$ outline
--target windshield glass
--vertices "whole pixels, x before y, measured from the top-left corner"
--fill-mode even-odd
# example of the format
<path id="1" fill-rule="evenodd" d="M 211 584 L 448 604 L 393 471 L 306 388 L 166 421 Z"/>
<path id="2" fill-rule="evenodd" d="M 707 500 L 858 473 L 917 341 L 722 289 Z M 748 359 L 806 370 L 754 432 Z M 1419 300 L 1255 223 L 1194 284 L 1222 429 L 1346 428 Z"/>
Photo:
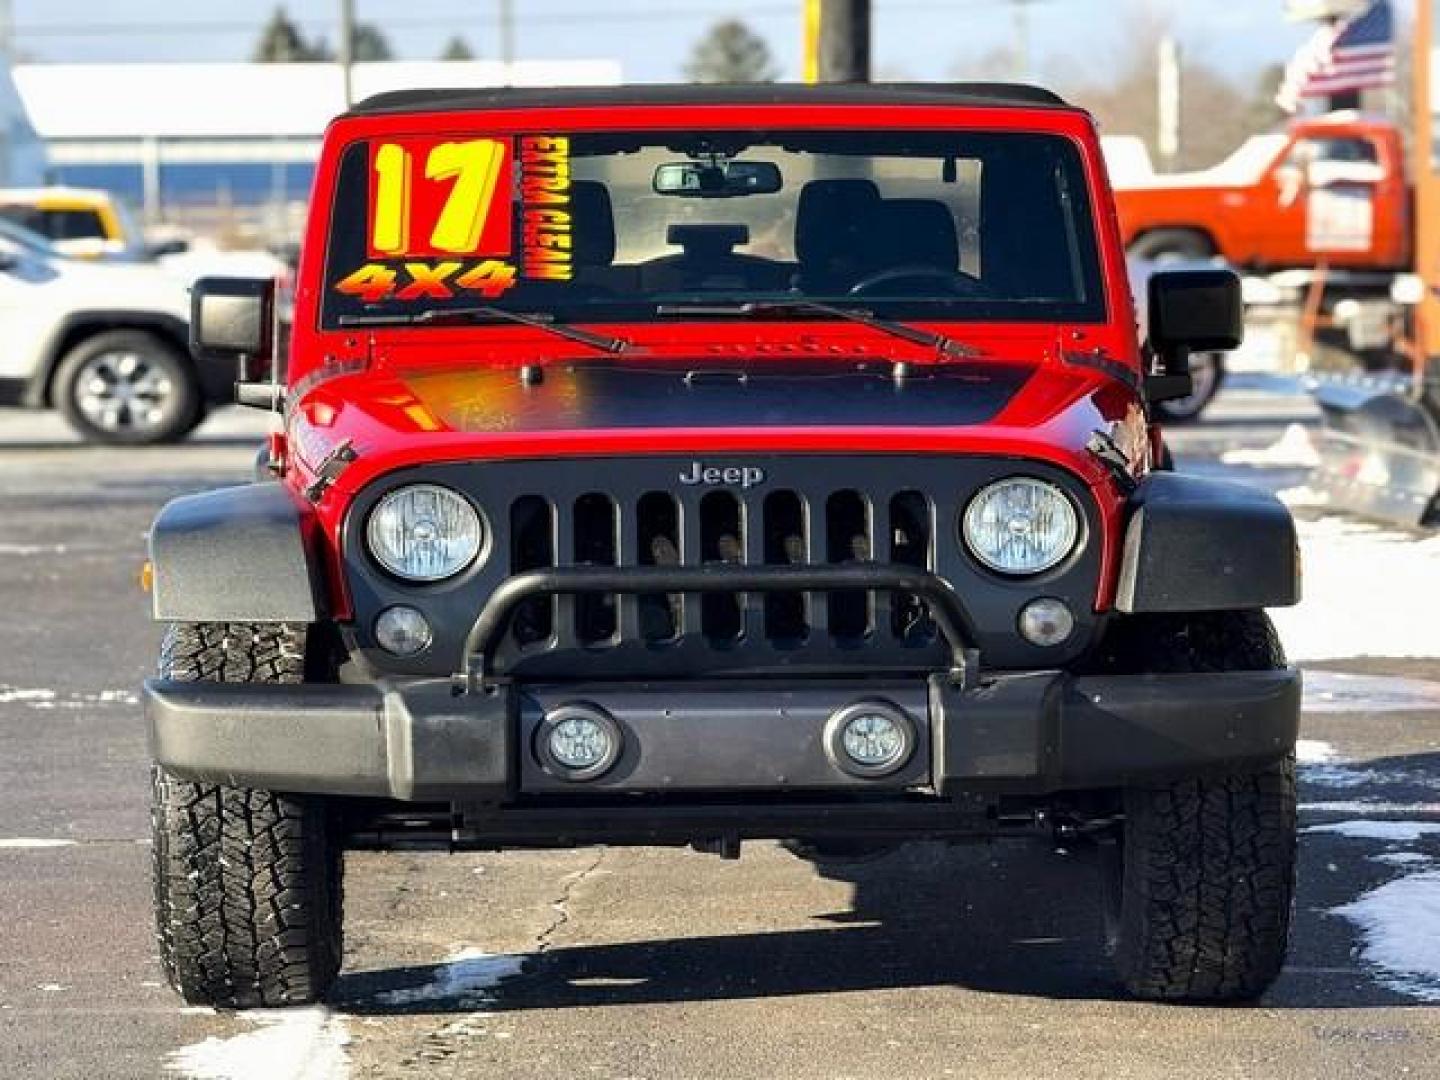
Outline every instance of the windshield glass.
<path id="1" fill-rule="evenodd" d="M 32 254 L 49 258 L 58 257 L 59 253 L 47 238 L 40 234 L 15 222 L 0 214 L 0 238 L 17 247 L 25 249 Z"/>
<path id="2" fill-rule="evenodd" d="M 1094 231 L 1079 152 L 1066 137 L 1027 133 L 848 131 L 769 132 L 715 131 L 706 133 L 591 133 L 493 138 L 464 136 L 397 138 L 352 144 L 342 156 L 331 224 L 322 321 L 330 329 L 358 316 L 411 316 L 421 311 L 488 304 L 569 321 L 661 319 L 676 304 L 734 305 L 790 298 L 863 306 L 892 317 L 1001 321 L 1103 321 L 1105 314 Z"/>

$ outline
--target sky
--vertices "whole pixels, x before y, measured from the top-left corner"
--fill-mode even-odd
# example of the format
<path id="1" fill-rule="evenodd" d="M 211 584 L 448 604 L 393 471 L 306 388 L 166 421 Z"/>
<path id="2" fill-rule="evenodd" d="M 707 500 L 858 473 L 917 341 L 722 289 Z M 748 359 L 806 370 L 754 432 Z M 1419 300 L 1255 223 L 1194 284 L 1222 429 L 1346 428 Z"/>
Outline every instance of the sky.
<path id="1" fill-rule="evenodd" d="M 801 0 L 515 0 L 518 56 L 537 59 L 618 58 L 628 81 L 675 80 L 695 39 L 720 18 L 740 16 L 767 39 L 787 79 L 799 76 Z M 19 51 L 46 61 L 158 61 L 247 59 L 261 25 L 277 4 L 269 0 L 10 0 Z M 1134 13 L 1148 7 L 1169 19 L 1189 55 L 1240 78 L 1289 57 L 1309 30 L 1285 20 L 1282 0 L 1026 0 L 1033 55 L 1039 74 L 1048 66 L 1113 68 L 1124 55 L 1127 27 Z M 1012 0 L 874 0 L 874 61 L 877 72 L 897 77 L 945 79 L 963 75 L 965 63 L 1014 44 L 1018 32 Z M 454 32 L 464 36 L 478 57 L 495 57 L 497 0 L 355 0 L 359 19 L 379 24 L 402 59 L 433 58 Z M 310 35 L 323 33 L 333 42 L 339 0 L 288 0 L 285 7 Z"/>

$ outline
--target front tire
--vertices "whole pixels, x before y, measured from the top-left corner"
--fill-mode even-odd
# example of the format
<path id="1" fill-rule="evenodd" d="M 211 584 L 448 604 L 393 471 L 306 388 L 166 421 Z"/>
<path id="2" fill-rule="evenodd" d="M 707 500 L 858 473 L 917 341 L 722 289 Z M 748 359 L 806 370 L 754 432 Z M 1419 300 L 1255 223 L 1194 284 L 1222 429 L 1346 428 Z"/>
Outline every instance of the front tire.
<path id="1" fill-rule="evenodd" d="M 163 967 L 172 986 L 187 1003 L 225 1008 L 271 1007 L 314 1003 L 323 997 L 339 971 L 342 949 L 341 849 L 323 799 L 182 780 L 153 769 L 153 875 L 157 935 Z M 304 629 L 284 625 L 200 624 L 172 626 L 165 639 L 160 667 L 162 677 L 180 680 L 299 683 L 304 669 Z"/>
<path id="2" fill-rule="evenodd" d="M 192 362 L 178 349 L 154 333 L 141 330 L 117 330 L 95 334 L 73 347 L 59 362 L 52 388 L 53 400 L 71 426 L 87 441 L 115 445 L 140 445 L 175 442 L 187 435 L 203 418 L 202 393 Z"/>
<path id="3" fill-rule="evenodd" d="M 1125 789 L 1122 834 L 1107 868 L 1112 906 L 1109 919 L 1116 969 L 1129 993 L 1147 1000 L 1219 1002 L 1252 1000 L 1260 996 L 1280 973 L 1285 958 L 1294 899 L 1296 854 L 1296 782 L 1293 752 L 1272 763 Z M 1133 660 L 1151 671 L 1211 671 L 1276 669 L 1285 666 L 1284 654 L 1268 618 L 1260 611 L 1133 619 L 1125 634 L 1135 649 Z"/>

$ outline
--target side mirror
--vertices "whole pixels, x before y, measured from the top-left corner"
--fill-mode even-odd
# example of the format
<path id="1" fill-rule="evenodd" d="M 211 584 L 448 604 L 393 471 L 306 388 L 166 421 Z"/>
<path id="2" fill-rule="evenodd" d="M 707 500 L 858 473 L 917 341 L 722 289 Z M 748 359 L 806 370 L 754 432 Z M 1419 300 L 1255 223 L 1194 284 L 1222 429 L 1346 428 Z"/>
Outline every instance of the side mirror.
<path id="1" fill-rule="evenodd" d="M 1148 342 L 1159 362 L 1159 369 L 1147 378 L 1147 395 L 1152 402 L 1188 396 L 1194 390 L 1189 376 L 1189 357 L 1192 352 L 1213 352 L 1233 350 L 1243 342 L 1244 330 L 1242 294 L 1239 276 L 1229 269 L 1208 269 L 1159 271 L 1149 279 L 1147 289 Z"/>
<path id="2" fill-rule="evenodd" d="M 235 363 L 239 384 L 252 383 L 268 377 L 275 361 L 276 328 L 275 313 L 275 281 L 266 279 L 208 277 L 198 280 L 191 288 L 190 348 L 199 363 Z"/>

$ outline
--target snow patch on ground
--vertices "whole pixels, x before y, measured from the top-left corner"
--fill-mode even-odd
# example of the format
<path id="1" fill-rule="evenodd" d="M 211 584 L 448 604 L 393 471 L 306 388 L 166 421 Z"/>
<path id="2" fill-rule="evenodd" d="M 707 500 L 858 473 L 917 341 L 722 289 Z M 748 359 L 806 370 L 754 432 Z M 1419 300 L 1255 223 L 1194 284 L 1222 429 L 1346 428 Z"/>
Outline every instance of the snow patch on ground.
<path id="1" fill-rule="evenodd" d="M 1394 767 L 1381 769 L 1359 764 L 1349 764 L 1341 761 L 1332 745 L 1324 741 L 1302 739 L 1297 742 L 1296 754 L 1301 778 L 1306 784 L 1335 789 L 1357 789 L 1390 785 L 1432 788 L 1440 787 L 1440 779 L 1430 769 Z"/>
<path id="2" fill-rule="evenodd" d="M 38 838 L 0 838 L 0 849 L 41 849 L 73 846 L 78 842 L 70 839 Z"/>
<path id="3" fill-rule="evenodd" d="M 0 683 L 0 704 L 19 703 L 36 710 L 70 709 L 83 709 L 95 706 L 134 706 L 139 704 L 138 696 L 134 691 L 119 689 L 109 689 L 96 692 L 74 692 L 61 695 L 52 689 L 38 688 L 23 688 Z"/>
<path id="4" fill-rule="evenodd" d="M 1424 539 L 1357 520 L 1328 516 L 1315 520 L 1300 519 L 1297 524 L 1304 562 L 1304 599 L 1300 605 L 1271 612 L 1291 661 L 1308 661 L 1366 656 L 1389 657 L 1431 657 L 1440 654 L 1440 625 L 1427 604 L 1416 601 L 1435 593 L 1440 584 L 1440 537 Z"/>
<path id="5" fill-rule="evenodd" d="M 451 955 L 436 971 L 431 981 L 421 986 L 387 991 L 378 994 L 376 1000 L 383 1005 L 407 1005 L 436 1002 L 457 1003 L 465 1008 L 478 1009 L 493 1002 L 493 991 L 503 980 L 520 975 L 529 957 L 515 954 L 488 954 L 477 948 L 464 948 Z"/>
<path id="6" fill-rule="evenodd" d="M 1383 800 L 1319 800 L 1299 803 L 1298 808 L 1301 812 L 1325 814 L 1340 814 L 1363 817 L 1368 815 L 1398 817 L 1413 815 L 1434 815 L 1440 818 L 1440 802 L 1421 802 L 1405 803 Z"/>
<path id="7" fill-rule="evenodd" d="M 1366 893 L 1350 903 L 1331 909 L 1331 913 L 1348 919 L 1360 929 L 1362 937 L 1361 959 L 1378 969 L 1376 981 L 1396 992 L 1425 1001 L 1440 1002 L 1440 871 L 1426 871 L 1398 878 Z"/>
<path id="8" fill-rule="evenodd" d="M 68 545 L 62 544 L 28 544 L 0 543 L 0 556 L 17 556 L 22 557 L 40 555 L 62 555 L 68 552 Z"/>
<path id="9" fill-rule="evenodd" d="M 1311 713 L 1387 712 L 1440 710 L 1440 682 L 1396 677 L 1364 675 L 1330 671 L 1306 670 L 1304 677 L 1304 710 Z"/>
<path id="10" fill-rule="evenodd" d="M 1307 827 L 1305 833 L 1330 833 L 1353 839 L 1376 840 L 1391 843 L 1413 843 L 1425 836 L 1440 834 L 1440 822 L 1377 820 L 1353 820 Z"/>
<path id="11" fill-rule="evenodd" d="M 259 1010 L 237 1014 L 255 1029 L 227 1038 L 213 1037 L 171 1053 L 166 1062 L 167 1070 L 191 1080 L 343 1080 L 350 1075 L 347 1047 L 351 1040 L 343 1019 L 320 1007 L 303 1009 Z"/>
<path id="12" fill-rule="evenodd" d="M 1292 509 L 1311 508 L 1322 508 L 1330 505 L 1330 497 L 1327 493 L 1306 485 L 1285 489 L 1276 493 L 1281 502 Z"/>
<path id="13" fill-rule="evenodd" d="M 1409 851 L 1388 851 L 1371 856 L 1370 861 L 1386 865 L 1402 867 L 1410 867 L 1421 864 L 1427 864 L 1433 861 L 1430 857 L 1419 852 Z"/>
<path id="14" fill-rule="evenodd" d="M 1221 461 L 1228 465 L 1310 468 L 1318 466 L 1320 459 L 1309 432 L 1302 424 L 1295 423 L 1288 425 L 1280 440 L 1262 449 L 1236 449 L 1222 453 Z"/>

